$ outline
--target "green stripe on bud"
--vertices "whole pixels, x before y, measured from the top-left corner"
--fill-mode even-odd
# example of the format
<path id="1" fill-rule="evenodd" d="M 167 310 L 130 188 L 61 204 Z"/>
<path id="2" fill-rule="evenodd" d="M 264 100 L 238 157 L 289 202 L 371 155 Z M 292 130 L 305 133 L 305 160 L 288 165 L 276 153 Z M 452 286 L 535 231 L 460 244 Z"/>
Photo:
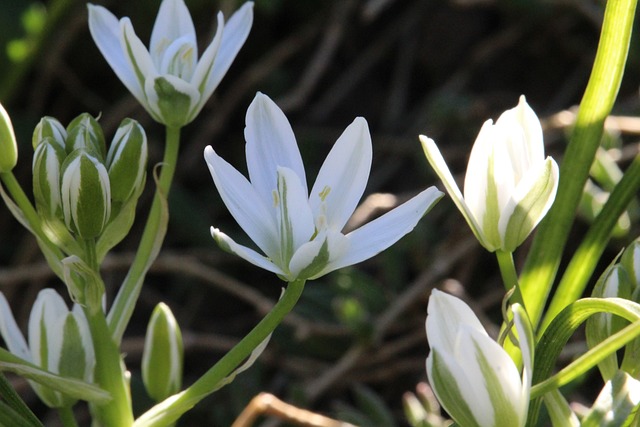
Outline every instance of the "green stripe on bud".
<path id="1" fill-rule="evenodd" d="M 38 145 L 35 150 L 32 164 L 33 178 L 33 191 L 37 209 L 48 219 L 56 218 L 63 219 L 62 210 L 60 189 L 61 173 L 61 168 L 65 158 L 66 154 L 63 147 L 52 137 L 45 137 Z"/>
<path id="2" fill-rule="evenodd" d="M 11 172 L 17 163 L 18 150 L 12 123 L 8 114 L 4 107 L 0 103 L 0 173 Z"/>
<path id="3" fill-rule="evenodd" d="M 66 225 L 72 232 L 77 233 L 82 239 L 93 239 L 99 236 L 104 228 L 110 216 L 111 204 L 110 186 L 108 173 L 105 167 L 95 156 L 84 150 L 76 150 L 68 156 L 62 167 L 63 172 L 61 190 L 63 213 Z"/>
<path id="4" fill-rule="evenodd" d="M 97 120 L 87 113 L 83 113 L 70 122 L 67 128 L 68 135 L 66 141 L 66 150 L 69 154 L 78 149 L 84 149 L 90 152 L 95 156 L 102 160 L 106 157 L 106 145 L 104 135 L 102 129 Z"/>
<path id="5" fill-rule="evenodd" d="M 34 150 L 38 148 L 36 147 L 46 138 L 52 138 L 61 148 L 65 149 L 65 142 L 67 138 L 67 132 L 63 125 L 56 119 L 49 116 L 44 116 L 36 126 L 33 133 L 32 142 Z"/>
<path id="6" fill-rule="evenodd" d="M 125 202 L 144 185 L 148 155 L 147 140 L 144 130 L 137 121 L 130 119 L 125 119 L 121 123 L 113 139 L 107 155 L 106 163 L 111 185 L 111 197 L 113 201 Z"/>
<path id="7" fill-rule="evenodd" d="M 178 392 L 181 388 L 183 365 L 183 346 L 181 333 L 177 322 L 168 306 L 161 302 L 155 308 L 150 319 L 146 334 L 142 363 L 142 378 L 148 393 L 155 401 L 160 401 Z"/>

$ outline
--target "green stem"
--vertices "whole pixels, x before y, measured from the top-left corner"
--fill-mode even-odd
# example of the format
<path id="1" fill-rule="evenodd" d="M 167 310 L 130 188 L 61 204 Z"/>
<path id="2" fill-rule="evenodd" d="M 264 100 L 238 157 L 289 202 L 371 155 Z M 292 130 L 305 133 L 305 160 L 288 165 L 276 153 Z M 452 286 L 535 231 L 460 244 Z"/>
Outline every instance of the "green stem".
<path id="1" fill-rule="evenodd" d="M 135 427 L 152 427 L 167 426 L 176 421 L 183 414 L 205 397 L 224 385 L 224 380 L 271 334 L 284 318 L 294 307 L 301 295 L 305 284 L 305 280 L 298 280 L 289 283 L 282 296 L 273 308 L 247 335 L 200 378 L 184 391 L 161 402 L 142 415 L 135 423 Z"/>
<path id="2" fill-rule="evenodd" d="M 94 406 L 98 421 L 104 426 L 113 426 L 124 427 L 131 426 L 133 422 L 133 417 L 128 385 L 122 363 L 119 348 L 113 340 L 104 315 L 101 311 L 95 312 L 87 308 L 84 311 L 88 321 L 93 341 L 95 356 L 95 362 L 94 381 L 103 389 L 110 393 L 112 398 L 108 403 Z"/>
<path id="3" fill-rule="evenodd" d="M 168 221 L 167 199 L 175 171 L 178 156 L 180 141 L 180 128 L 166 127 L 166 142 L 161 171 L 152 205 L 136 255 L 128 273 L 118 293 L 108 316 L 109 327 L 116 343 L 120 341 L 133 312 L 137 300 L 141 290 L 145 275 L 158 254 L 164 238 Z"/>
<path id="4" fill-rule="evenodd" d="M 41 221 L 39 216 L 31 202 L 26 195 L 12 172 L 0 173 L 0 178 L 4 184 L 17 206 L 20 208 L 30 230 L 38 239 L 44 245 L 59 259 L 65 258 L 65 254 L 57 246 L 53 244 L 43 231 Z"/>
<path id="5" fill-rule="evenodd" d="M 602 135 L 604 121 L 611 110 L 618 92 L 628 52 L 637 0 L 608 0 L 606 7 L 600 41 L 590 78 L 579 108 L 574 129 L 560 168 L 560 180 L 555 203 L 539 228 L 520 279 L 523 295 L 528 305 L 528 312 L 535 329 L 540 321 L 545 304 L 553 284 L 578 204 Z"/>
<path id="6" fill-rule="evenodd" d="M 640 320 L 638 320 L 611 336 L 594 347 L 551 377 L 534 385 L 531 389 L 530 399 L 534 399 L 541 396 L 547 392 L 567 384 L 582 375 L 595 366 L 606 357 L 614 353 L 628 343 L 640 335 Z"/>
<path id="7" fill-rule="evenodd" d="M 566 269 L 543 320 L 539 334 L 543 332 L 556 315 L 565 307 L 580 297 L 585 289 L 598 261 L 611 237 L 611 233 L 619 218 L 632 200 L 634 200 L 640 186 L 640 155 L 638 155 L 629 167 L 623 177 L 610 195 L 605 205 L 587 233 Z"/>
<path id="8" fill-rule="evenodd" d="M 66 427 L 78 427 L 78 424 L 75 418 L 73 411 L 71 407 L 63 407 L 58 409 L 58 413 L 63 426 Z"/>
<path id="9" fill-rule="evenodd" d="M 506 290 L 509 291 L 513 289 L 513 301 L 523 306 L 526 311 L 526 306 L 519 286 L 518 277 L 513 259 L 513 255 L 512 252 L 497 250 L 496 255 L 504 285 Z"/>

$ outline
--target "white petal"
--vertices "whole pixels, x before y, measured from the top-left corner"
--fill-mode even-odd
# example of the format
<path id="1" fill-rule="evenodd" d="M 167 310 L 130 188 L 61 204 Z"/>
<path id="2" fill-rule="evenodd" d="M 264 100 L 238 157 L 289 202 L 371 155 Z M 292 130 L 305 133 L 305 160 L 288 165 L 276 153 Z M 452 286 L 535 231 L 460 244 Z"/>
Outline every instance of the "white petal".
<path id="1" fill-rule="evenodd" d="M 47 366 L 49 359 L 49 344 L 51 343 L 52 349 L 56 344 L 50 342 L 62 339 L 58 332 L 53 329 L 57 320 L 69 312 L 66 304 L 60 295 L 52 289 L 45 289 L 39 292 L 31 311 L 28 326 L 29 346 L 32 356 L 33 363 L 46 369 L 50 369 L 53 367 Z M 46 347 L 42 347 L 44 343 Z M 45 332 L 44 336 L 41 334 Z"/>
<path id="2" fill-rule="evenodd" d="M 444 195 L 434 187 L 430 187 L 411 199 L 382 216 L 346 235 L 350 242 L 350 246 L 344 255 L 330 264 L 326 270 L 330 271 L 358 263 L 372 257 L 392 245 L 414 228 L 425 213 Z"/>
<path id="3" fill-rule="evenodd" d="M 192 77 L 191 82 L 201 92 L 201 101 L 194 113 L 196 115 L 209 98 L 215 89 L 210 80 L 219 49 L 221 44 L 224 27 L 224 18 L 220 11 L 217 16 L 217 27 L 216 32 L 212 40 L 203 53 L 197 64 Z"/>
<path id="4" fill-rule="evenodd" d="M 543 134 L 540 122 L 536 114 L 527 103 L 523 94 L 519 100 L 518 105 L 514 108 L 506 111 L 501 115 L 496 124 L 503 122 L 511 122 L 520 128 L 525 136 L 527 156 L 529 163 L 538 162 L 544 158 L 544 151 Z"/>
<path id="5" fill-rule="evenodd" d="M 446 164 L 437 146 L 433 140 L 423 135 L 419 136 L 423 149 L 428 161 L 443 183 L 446 190 L 458 209 L 466 220 L 472 231 L 481 244 L 486 247 L 484 235 L 479 224 L 474 216 L 474 214 L 467 204 L 460 190 Z"/>
<path id="6" fill-rule="evenodd" d="M 279 252 L 277 227 L 274 215 L 274 209 L 266 206 L 253 187 L 242 174 L 215 153 L 209 145 L 205 150 L 205 159 L 209 168 L 211 175 L 223 201 L 236 221 L 245 232 L 266 255 L 273 256 Z"/>
<path id="7" fill-rule="evenodd" d="M 303 162 L 292 129 L 285 115 L 275 103 L 259 91 L 247 110 L 245 131 L 247 164 L 251 183 L 268 204 L 272 198 L 272 193 L 277 187 L 277 167 L 285 167 L 294 171 L 298 176 L 303 187 L 308 195 Z"/>
<path id="8" fill-rule="evenodd" d="M 438 290 L 434 288 L 429 299 L 427 311 L 426 326 L 426 331 L 429 343 L 432 348 L 437 348 L 444 352 L 452 353 L 456 345 L 456 336 L 462 324 L 465 325 L 487 335 L 480 321 L 467 304 L 458 298 Z"/>
<path id="9" fill-rule="evenodd" d="M 324 217 L 328 227 L 340 232 L 354 211 L 366 187 L 370 172 L 372 159 L 372 143 L 367 123 L 364 118 L 359 117 L 355 119 L 353 123 L 346 128 L 331 150 L 323 164 L 309 196 L 309 203 L 316 219 Z M 316 227 L 320 228 L 324 225 L 316 223 Z"/>
<path id="10" fill-rule="evenodd" d="M 464 199 L 476 222 L 483 230 L 483 223 L 487 206 L 487 200 L 489 183 L 488 178 L 488 172 L 489 160 L 493 153 L 493 144 L 497 137 L 496 135 L 497 131 L 491 120 L 487 120 L 483 125 L 475 141 L 471 151 L 465 175 L 464 188 Z"/>
<path id="11" fill-rule="evenodd" d="M 252 249 L 238 244 L 232 239 L 218 229 L 212 227 L 211 232 L 212 236 L 223 250 L 227 251 L 234 254 L 259 267 L 285 277 L 285 272 L 268 258 L 260 254 Z"/>
<path id="12" fill-rule="evenodd" d="M 132 70 L 137 82 L 135 91 L 128 87 L 131 92 L 143 106 L 147 106 L 147 99 L 144 93 L 144 86 L 146 79 L 158 73 L 153 63 L 150 55 L 147 49 L 138 37 L 135 32 L 129 18 L 126 17 L 120 20 L 120 32 L 119 34 L 121 49 L 124 53 L 125 59 L 128 64 L 128 68 Z"/>
<path id="13" fill-rule="evenodd" d="M 203 97 L 205 100 L 209 98 L 227 72 L 242 46 L 245 42 L 251 29 L 253 20 L 253 2 L 247 2 L 237 11 L 232 15 L 227 23 L 224 27 L 221 44 L 214 62 L 212 71 L 208 75 L 203 93 Z"/>
<path id="14" fill-rule="evenodd" d="M 277 197 L 276 204 L 276 213 L 278 220 L 279 231 L 280 265 L 283 266 L 289 265 L 290 260 L 297 248 L 310 241 L 315 231 L 313 217 L 308 202 L 306 190 L 303 186 L 295 172 L 290 169 L 283 167 L 279 167 L 277 171 L 278 181 L 278 187 L 277 192 L 273 195 Z"/>
<path id="15" fill-rule="evenodd" d="M 164 56 L 164 52 L 173 41 L 185 36 L 195 48 L 195 58 L 197 58 L 197 43 L 195 30 L 193 22 L 189 12 L 183 0 L 163 0 L 159 9 L 152 32 L 150 42 L 150 53 L 157 68 Z"/>
<path id="16" fill-rule="evenodd" d="M 89 28 L 93 39 L 98 48 L 106 60 L 118 77 L 139 102 L 144 104 L 145 100 L 143 92 L 143 78 L 135 72 L 126 56 L 121 43 L 121 26 L 116 17 L 104 7 L 88 4 L 89 16 Z"/>
<path id="17" fill-rule="evenodd" d="M 13 315 L 10 307 L 3 293 L 0 291 L 0 333 L 9 351 L 27 361 L 31 361 L 31 355 L 25 339 L 18 326 Z"/>
<path id="18" fill-rule="evenodd" d="M 554 202 L 558 185 L 559 173 L 558 166 L 552 158 L 548 157 L 545 161 L 538 164 L 528 172 L 518 184 L 500 215 L 500 219 L 498 227 L 502 242 L 503 249 L 510 251 L 515 250 L 544 217 Z"/>
<path id="19" fill-rule="evenodd" d="M 301 277 L 309 280 L 316 279 L 334 270 L 332 267 L 332 262 L 344 256 L 350 245 L 350 241 L 342 233 L 329 230 L 323 235 L 319 235 L 312 241 L 304 244 L 297 250 L 291 260 L 289 267 L 293 278 L 297 278 Z"/>
<path id="20" fill-rule="evenodd" d="M 155 75 L 148 77 L 145 83 L 145 94 L 147 98 L 147 103 L 148 109 L 151 114 L 155 114 L 161 118 L 160 122 L 165 124 L 181 126 L 190 122 L 193 118 L 190 114 L 194 106 L 200 101 L 200 94 L 194 86 L 176 76 L 166 74 L 161 76 Z M 166 97 L 161 96 L 157 91 L 158 87 L 158 83 L 163 81 L 167 82 L 172 88 L 172 90 L 177 92 L 181 95 L 187 96 L 189 101 L 189 105 L 183 105 L 179 102 L 174 102 Z"/>

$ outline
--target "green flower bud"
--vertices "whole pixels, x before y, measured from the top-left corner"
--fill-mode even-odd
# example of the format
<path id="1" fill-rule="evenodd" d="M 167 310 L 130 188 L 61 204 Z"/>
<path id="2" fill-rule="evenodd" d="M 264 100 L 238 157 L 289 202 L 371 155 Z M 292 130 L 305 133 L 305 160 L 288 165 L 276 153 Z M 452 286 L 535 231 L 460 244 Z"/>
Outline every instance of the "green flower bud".
<path id="1" fill-rule="evenodd" d="M 76 150 L 68 156 L 62 167 L 62 173 L 61 194 L 64 219 L 67 226 L 72 232 L 77 233 L 82 239 L 92 239 L 98 237 L 104 228 L 110 216 L 111 202 L 109 178 L 106 168 L 96 157 L 84 150 Z"/>
<path id="2" fill-rule="evenodd" d="M 46 138 L 52 138 L 60 147 L 64 149 L 67 136 L 67 132 L 63 125 L 56 119 L 45 115 L 35 127 L 32 139 L 32 144 L 35 151 L 38 145 Z"/>
<path id="3" fill-rule="evenodd" d="M 58 218 L 62 219 L 62 209 L 60 189 L 60 184 L 61 168 L 66 156 L 64 149 L 53 137 L 45 137 L 37 146 L 34 154 L 32 166 L 33 174 L 33 191 L 37 209 L 48 218 Z"/>
<path id="4" fill-rule="evenodd" d="M 106 165 L 109 175 L 111 186 L 111 196 L 113 201 L 124 202 L 130 198 L 144 184 L 146 173 L 147 157 L 148 159 L 147 139 L 144 130 L 137 121 L 130 119 L 125 119 L 121 123 L 114 137 L 108 152 L 106 161 Z"/>
<path id="5" fill-rule="evenodd" d="M 178 324 L 168 306 L 161 302 L 155 308 L 150 319 L 146 334 L 142 363 L 142 378 L 148 393 L 155 401 L 160 401 L 178 392 L 181 386 L 183 365 L 183 346 L 181 333 Z"/>
<path id="6" fill-rule="evenodd" d="M 13 128 L 12 123 L 8 114 L 4 107 L 0 103 L 0 173 L 9 172 L 14 168 L 17 163 L 17 155 L 18 157 L 17 145 Z"/>
<path id="7" fill-rule="evenodd" d="M 106 157 L 106 145 L 103 131 L 97 120 L 87 113 L 83 113 L 69 123 L 67 128 L 68 136 L 66 140 L 66 149 L 68 153 L 81 148 L 91 152 L 93 151 L 95 156 L 102 160 Z"/>

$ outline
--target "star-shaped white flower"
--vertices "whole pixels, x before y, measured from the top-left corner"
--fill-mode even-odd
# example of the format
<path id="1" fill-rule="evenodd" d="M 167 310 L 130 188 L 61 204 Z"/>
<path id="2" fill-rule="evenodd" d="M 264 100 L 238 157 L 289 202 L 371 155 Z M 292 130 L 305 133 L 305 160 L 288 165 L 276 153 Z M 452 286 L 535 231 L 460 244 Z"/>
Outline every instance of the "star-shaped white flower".
<path id="1" fill-rule="evenodd" d="M 216 186 L 225 204 L 237 222 L 264 254 L 239 244 L 218 229 L 212 227 L 212 235 L 222 248 L 241 257 L 258 266 L 275 273 L 287 281 L 311 279 L 317 278 L 331 271 L 366 260 L 387 248 L 413 229 L 419 220 L 443 194 L 434 187 L 430 187 L 405 203 L 373 221 L 345 235 L 342 230 L 355 209 L 365 189 L 369 176 L 372 158 L 372 145 L 366 119 L 358 118 L 343 132 L 328 155 L 309 193 L 304 167 L 291 126 L 284 114 L 273 101 L 259 92 L 247 111 L 245 134 L 249 180 L 219 156 L 210 146 L 205 149 L 205 158 Z"/>
<path id="2" fill-rule="evenodd" d="M 137 36 L 128 16 L 119 20 L 104 7 L 89 4 L 89 28 L 95 43 L 120 80 L 156 121 L 169 126 L 182 126 L 190 122 L 196 117 L 219 84 L 245 41 L 252 26 L 253 14 L 253 2 L 245 3 L 225 24 L 222 12 L 218 13 L 216 34 L 199 59 L 194 24 L 183 0 L 163 0 L 151 34 L 150 46 L 148 50 Z"/>

